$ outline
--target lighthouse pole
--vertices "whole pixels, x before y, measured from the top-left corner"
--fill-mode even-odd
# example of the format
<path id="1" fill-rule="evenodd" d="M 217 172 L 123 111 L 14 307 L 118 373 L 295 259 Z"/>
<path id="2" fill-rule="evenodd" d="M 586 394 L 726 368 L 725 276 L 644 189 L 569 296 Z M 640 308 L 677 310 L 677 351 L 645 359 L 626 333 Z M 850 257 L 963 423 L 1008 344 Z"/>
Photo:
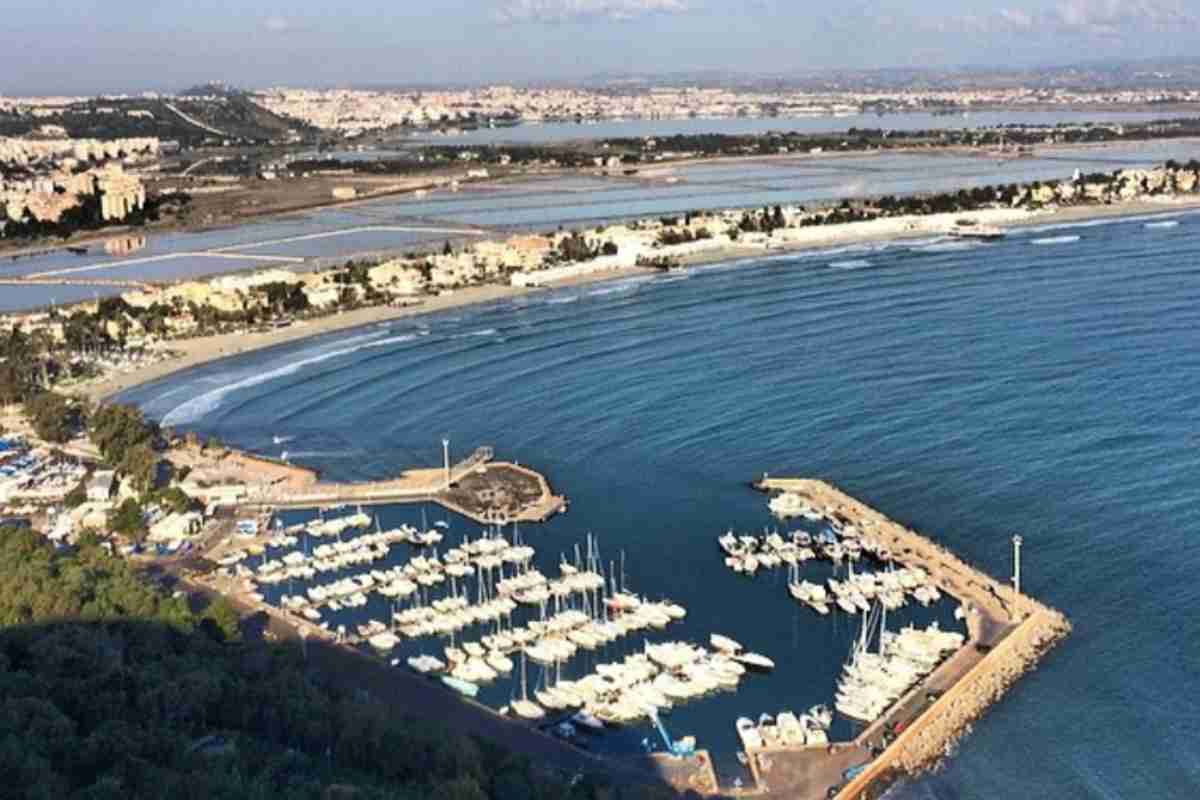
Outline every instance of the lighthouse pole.
<path id="1" fill-rule="evenodd" d="M 448 438 L 443 438 L 442 441 L 444 457 L 445 489 L 449 490 L 451 483 L 451 478 L 449 456 L 448 450 L 449 446 L 449 442 Z"/>
<path id="2" fill-rule="evenodd" d="M 1020 551 L 1023 540 L 1019 534 L 1012 536 L 1013 550 L 1014 570 L 1012 579 L 1015 592 L 1019 595 L 1021 591 L 1020 578 L 1021 580 L 1021 570 Z"/>

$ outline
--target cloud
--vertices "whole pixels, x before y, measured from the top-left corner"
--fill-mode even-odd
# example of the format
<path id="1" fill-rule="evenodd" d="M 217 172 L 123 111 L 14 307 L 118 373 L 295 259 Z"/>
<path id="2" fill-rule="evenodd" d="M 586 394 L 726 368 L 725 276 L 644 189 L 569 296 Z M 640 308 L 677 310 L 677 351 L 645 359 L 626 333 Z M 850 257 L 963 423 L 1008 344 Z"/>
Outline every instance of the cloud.
<path id="1" fill-rule="evenodd" d="M 651 15 L 664 15 L 685 13 L 691 10 L 688 0 L 506 0 L 496 12 L 497 20 L 506 23 L 534 22 L 539 23 L 561 23 L 592 20 L 625 21 Z"/>
<path id="2" fill-rule="evenodd" d="M 1017 9 L 1004 8 L 998 12 L 1002 21 L 1015 28 L 1030 28 L 1034 26 L 1035 21 L 1032 15 L 1027 12 Z"/>
<path id="3" fill-rule="evenodd" d="M 1064 0 L 1048 14 L 1049 20 L 1060 30 L 1098 36 L 1117 36 L 1134 33 L 1169 31 L 1200 28 L 1200 16 L 1187 8 L 1178 0 Z"/>
<path id="4" fill-rule="evenodd" d="M 1200 15 L 1186 7 L 1184 0 L 1064 0 L 1044 11 L 1028 11 L 1020 8 L 1006 7 L 993 14 L 961 16 L 934 21 L 934 28 L 940 32 L 991 34 L 1036 32 L 1097 38 L 1116 38 L 1136 36 L 1154 32 L 1178 32 L 1186 30 L 1200 30 Z"/>
<path id="5" fill-rule="evenodd" d="M 272 16 L 264 20 L 262 24 L 263 28 L 269 32 L 274 33 L 283 33 L 293 30 L 294 26 L 290 20 L 280 16 Z"/>

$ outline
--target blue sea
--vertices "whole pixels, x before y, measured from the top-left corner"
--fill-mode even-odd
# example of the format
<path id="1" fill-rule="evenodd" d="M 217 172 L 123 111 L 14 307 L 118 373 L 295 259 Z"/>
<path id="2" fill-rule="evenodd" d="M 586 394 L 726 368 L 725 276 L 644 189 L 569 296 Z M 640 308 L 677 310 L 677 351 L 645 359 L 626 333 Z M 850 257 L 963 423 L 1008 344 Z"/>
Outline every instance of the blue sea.
<path id="1" fill-rule="evenodd" d="M 521 528 L 545 571 L 591 531 L 633 591 L 685 604 L 689 617 L 656 637 L 702 639 L 720 631 L 777 660 L 774 674 L 745 679 L 740 690 L 676 708 L 665 720 L 673 736 L 692 734 L 714 751 L 723 780 L 736 776 L 734 718 L 831 702 L 834 677 L 858 628 L 845 617 L 818 618 L 789 599 L 783 571 L 748 580 L 725 569 L 714 541 L 727 527 L 754 531 L 773 524 L 763 498 L 745 485 L 761 473 L 821 477 L 934 538 L 1000 578 L 1010 575 L 1012 533 L 1024 536 L 1024 589 L 1070 615 L 1075 632 L 981 720 L 940 772 L 894 791 L 902 797 L 1200 797 L 1200 368 L 1200 215 L 1164 215 L 1024 230 L 990 244 L 924 240 L 816 251 L 563 289 L 345 332 L 214 363 L 127 393 L 158 420 L 317 467 L 332 479 L 379 478 L 409 466 L 439 464 L 443 435 L 461 456 L 480 443 L 543 471 L 571 501 L 569 512 L 545 525 Z M 382 524 L 447 518 L 452 540 L 478 528 L 432 507 L 381 508 Z M 946 607 L 910 612 L 919 620 L 948 617 Z M 513 691 L 506 683 L 484 698 L 499 706 Z M 810 565 L 809 578 L 829 575 L 828 565 Z"/>

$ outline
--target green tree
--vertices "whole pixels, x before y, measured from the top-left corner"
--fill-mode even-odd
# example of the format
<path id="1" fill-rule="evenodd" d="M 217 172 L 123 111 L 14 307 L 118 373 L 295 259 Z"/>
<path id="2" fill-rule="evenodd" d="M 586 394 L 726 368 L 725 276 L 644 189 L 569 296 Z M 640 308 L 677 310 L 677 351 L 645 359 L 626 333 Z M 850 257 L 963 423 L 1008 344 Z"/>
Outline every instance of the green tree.
<path id="1" fill-rule="evenodd" d="M 226 598 L 218 596 L 211 601 L 202 615 L 202 619 L 210 621 L 221 635 L 224 641 L 237 641 L 241 639 L 240 622 L 240 616 L 234 608 Z"/>
<path id="2" fill-rule="evenodd" d="M 133 405 L 111 404 L 100 407 L 90 416 L 91 437 L 106 461 L 113 466 L 117 466 L 129 450 L 140 444 L 151 446 L 157 437 L 157 431 L 154 425 L 146 421 L 141 411 Z"/>
<path id="3" fill-rule="evenodd" d="M 109 512 L 108 520 L 109 528 L 114 532 L 125 536 L 137 542 L 143 541 L 148 532 L 144 519 L 142 505 L 134 498 L 130 497 L 126 499 L 119 505 Z"/>
<path id="4" fill-rule="evenodd" d="M 67 399 L 54 392 L 44 391 L 30 397 L 25 404 L 25 408 L 37 436 L 46 441 L 56 443 L 65 443 L 72 438 L 78 423 L 78 415 L 75 409 Z"/>
<path id="5" fill-rule="evenodd" d="M 158 478 L 160 459 L 157 452 L 146 442 L 141 442 L 125 450 L 116 466 L 119 471 L 131 480 L 134 489 L 140 493 L 144 493 L 154 488 Z"/>

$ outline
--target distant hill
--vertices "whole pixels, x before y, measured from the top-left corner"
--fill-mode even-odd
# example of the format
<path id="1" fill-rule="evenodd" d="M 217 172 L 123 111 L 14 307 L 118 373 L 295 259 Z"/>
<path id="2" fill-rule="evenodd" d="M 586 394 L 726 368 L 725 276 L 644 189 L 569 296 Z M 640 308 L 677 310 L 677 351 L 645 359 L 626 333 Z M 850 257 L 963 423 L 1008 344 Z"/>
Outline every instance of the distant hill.
<path id="1" fill-rule="evenodd" d="M 219 81 L 215 81 L 193 86 L 185 90 L 176 93 L 176 97 L 232 97 L 248 94 L 244 90 Z"/>
<path id="2" fill-rule="evenodd" d="M 250 96 L 238 90 L 226 87 L 223 94 L 213 95 L 213 86 L 195 87 L 206 94 L 186 94 L 171 98 L 94 98 L 67 106 L 52 115 L 36 117 L 14 113 L 0 113 L 0 136 L 23 136 L 32 134 L 44 125 L 62 126 L 70 137 L 103 139 L 147 136 L 176 141 L 186 147 L 230 141 L 259 144 L 287 139 L 293 133 L 305 133 L 309 128 L 302 122 L 286 119 L 256 104 Z"/>

